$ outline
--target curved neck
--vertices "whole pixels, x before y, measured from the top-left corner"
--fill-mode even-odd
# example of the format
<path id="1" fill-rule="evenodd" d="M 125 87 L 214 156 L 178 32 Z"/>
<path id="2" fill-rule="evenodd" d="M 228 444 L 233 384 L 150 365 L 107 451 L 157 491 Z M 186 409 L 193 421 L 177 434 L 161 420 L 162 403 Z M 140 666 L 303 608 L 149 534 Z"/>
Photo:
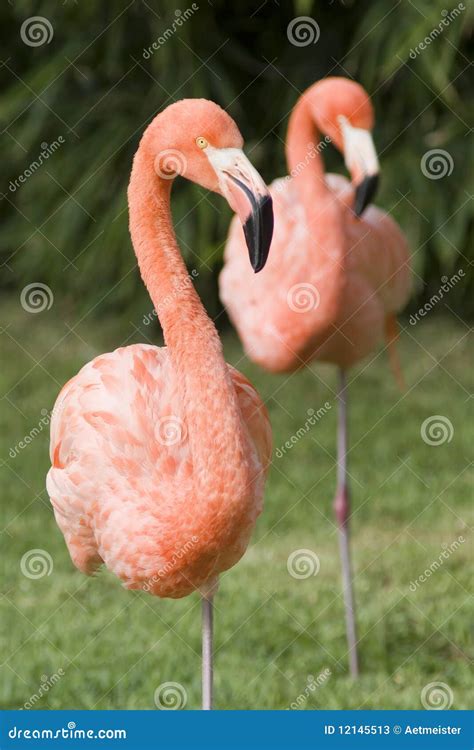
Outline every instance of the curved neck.
<path id="1" fill-rule="evenodd" d="M 319 134 L 310 99 L 306 93 L 298 101 L 291 114 L 289 122 L 286 144 L 286 153 L 289 172 L 297 184 L 301 201 L 306 205 L 314 206 L 315 201 L 326 201 L 330 194 L 325 181 L 324 165 L 320 154 L 322 147 L 318 144 Z"/>
<path id="2" fill-rule="evenodd" d="M 320 129 L 321 109 L 319 103 L 319 89 L 317 83 L 300 97 L 291 114 L 288 127 L 286 146 L 286 153 L 289 172 L 297 188 L 299 198 L 305 209 L 307 222 L 314 225 L 313 229 L 317 232 L 320 225 L 319 219 L 324 215 L 324 234 L 330 225 L 335 240 L 337 234 L 341 250 L 344 243 L 344 233 L 336 229 L 343 229 L 343 215 L 337 198 L 326 182 L 323 159 L 321 155 L 328 144 L 332 142 L 340 151 L 340 144 L 331 125 L 331 138 L 327 135 L 320 141 Z"/>
<path id="3" fill-rule="evenodd" d="M 308 327 L 314 332 L 314 337 L 323 336 L 339 313 L 346 269 L 346 237 L 341 207 L 335 195 L 327 186 L 322 158 L 320 153 L 323 148 L 324 141 L 319 142 L 316 100 L 316 93 L 310 90 L 299 99 L 290 117 L 286 145 L 286 150 L 289 172 L 305 212 L 307 235 L 306 254 L 314 260 L 311 265 L 314 275 L 312 282 L 318 289 L 321 278 L 320 302 L 315 313 L 316 320 L 308 319 Z M 306 278 L 302 281 L 310 281 Z"/>
<path id="4" fill-rule="evenodd" d="M 158 315 L 175 375 L 175 381 L 185 419 L 196 481 L 219 472 L 224 480 L 233 473 L 235 480 L 245 465 L 246 437 L 234 387 L 222 351 L 221 343 L 215 327 L 209 318 L 191 281 L 179 249 L 173 227 L 170 206 L 171 180 L 162 180 L 155 174 L 153 152 L 144 137 L 135 156 L 128 193 L 130 217 L 130 231 L 141 274 Z"/>
<path id="5" fill-rule="evenodd" d="M 154 171 L 153 150 L 148 148 L 144 137 L 134 158 L 128 191 L 129 213 L 129 225 L 132 242 L 142 277 L 154 305 L 162 327 L 165 340 L 172 356 L 189 331 L 190 320 L 197 319 L 210 329 L 214 329 L 192 284 L 178 246 L 172 223 L 170 204 L 172 180 L 160 179 Z M 207 332 L 217 338 L 215 329 Z"/>

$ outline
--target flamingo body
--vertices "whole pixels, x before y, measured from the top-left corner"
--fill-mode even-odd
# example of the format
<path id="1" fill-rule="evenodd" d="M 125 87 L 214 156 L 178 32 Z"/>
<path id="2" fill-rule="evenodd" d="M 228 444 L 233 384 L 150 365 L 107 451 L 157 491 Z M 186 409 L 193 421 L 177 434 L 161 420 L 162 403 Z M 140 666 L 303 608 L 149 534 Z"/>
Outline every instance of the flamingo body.
<path id="1" fill-rule="evenodd" d="M 242 151 L 243 139 L 234 121 L 215 103 L 202 99 L 178 101 L 156 116 L 145 131 L 134 159 L 128 191 L 131 236 L 141 275 L 160 317 L 166 348 L 135 344 L 95 358 L 64 386 L 55 405 L 51 426 L 51 467 L 47 479 L 47 489 L 74 564 L 86 574 L 91 574 L 103 563 L 130 588 L 141 588 L 160 597 L 178 598 L 199 589 L 204 599 L 203 704 L 206 709 L 212 706 L 211 606 L 219 574 L 234 565 L 244 553 L 262 504 L 264 485 L 270 459 L 271 431 L 265 407 L 248 380 L 225 362 L 220 339 L 190 280 L 177 243 L 170 210 L 171 186 L 178 174 L 226 197 L 248 231 L 248 256 L 256 271 L 264 266 L 271 241 L 272 225 L 271 202 L 265 185 Z"/>
<path id="2" fill-rule="evenodd" d="M 270 189 L 275 213 L 275 230 L 271 258 L 258 277 L 249 273 L 242 260 L 242 236 L 234 220 L 231 225 L 225 251 L 225 263 L 220 278 L 221 298 L 250 358 L 271 372 L 291 372 L 316 359 L 337 365 L 339 372 L 337 398 L 339 405 L 337 456 L 337 488 L 333 504 L 338 529 L 350 673 L 356 678 L 359 672 L 352 570 L 349 540 L 350 494 L 347 468 L 348 446 L 347 421 L 348 395 L 346 370 L 378 348 L 385 334 L 392 368 L 401 383 L 402 378 L 393 344 L 397 334 L 396 313 L 404 307 L 409 296 L 411 279 L 408 245 L 398 225 L 384 212 L 370 204 L 377 185 L 379 165 L 371 134 L 374 116 L 370 98 L 360 85 L 349 79 L 334 77 L 316 83 L 303 93 L 291 113 L 286 144 L 289 176 L 273 182 Z M 320 133 L 342 151 L 353 183 L 338 175 L 325 174 L 321 157 Z"/>
<path id="3" fill-rule="evenodd" d="M 264 484 L 270 458 L 271 434 L 267 412 L 250 382 L 225 362 L 219 336 L 190 280 L 173 230 L 170 202 L 172 183 L 178 174 L 224 196 L 242 221 L 247 237 L 246 251 L 255 272 L 262 270 L 267 259 L 273 230 L 272 206 L 267 187 L 242 151 L 243 139 L 234 121 L 217 104 L 201 98 L 177 101 L 155 117 L 143 135 L 134 158 L 128 191 L 130 233 L 140 272 L 159 317 L 166 348 L 137 344 L 97 357 L 68 382 L 59 395 L 51 423 L 51 467 L 47 479 L 47 489 L 73 562 L 84 573 L 91 574 L 103 563 L 131 589 L 141 588 L 160 597 L 180 598 L 198 589 L 202 596 L 202 704 L 205 711 L 213 706 L 213 601 L 219 574 L 234 565 L 243 555 L 262 504 Z"/>
<path id="4" fill-rule="evenodd" d="M 241 492 L 237 515 L 227 513 L 217 500 L 226 492 L 221 484 L 225 479 L 215 475 L 208 477 L 209 496 L 197 499 L 186 420 L 176 383 L 176 375 L 166 349 L 137 343 L 99 356 L 87 364 L 63 388 L 55 405 L 51 427 L 51 467 L 47 479 L 47 489 L 52 501 L 57 522 L 64 535 L 72 560 L 79 569 L 90 575 L 102 562 L 130 588 L 141 588 L 161 597 L 182 598 L 237 562 L 244 552 L 257 517 L 261 511 L 265 474 L 270 460 L 271 432 L 265 407 L 249 381 L 230 365 L 229 372 L 249 439 L 247 458 L 250 482 Z M 197 513 L 199 507 L 205 507 L 205 513 Z"/>
<path id="5" fill-rule="evenodd" d="M 296 370 L 312 359 L 331 362 L 343 368 L 348 368 L 374 351 L 383 339 L 386 318 L 404 308 L 410 292 L 409 250 L 404 235 L 394 220 L 385 212 L 370 204 L 360 219 L 355 217 L 352 208 L 354 190 L 350 182 L 341 175 L 327 174 L 324 179 L 331 199 L 336 205 L 345 240 L 344 257 L 344 276 L 332 320 L 322 333 L 319 324 L 319 299 L 328 293 L 328 284 L 336 284 L 337 280 L 326 276 L 327 265 L 318 263 L 309 251 L 312 240 L 312 227 L 307 224 L 304 208 L 300 201 L 295 180 L 288 177 L 277 179 L 270 186 L 275 218 L 275 229 L 271 255 L 264 270 L 258 275 L 250 273 L 242 253 L 242 232 L 236 220 L 232 220 L 225 251 L 225 263 L 220 278 L 220 295 L 248 355 L 266 369 L 275 372 Z M 321 233 L 331 217 L 323 212 L 315 220 Z"/>

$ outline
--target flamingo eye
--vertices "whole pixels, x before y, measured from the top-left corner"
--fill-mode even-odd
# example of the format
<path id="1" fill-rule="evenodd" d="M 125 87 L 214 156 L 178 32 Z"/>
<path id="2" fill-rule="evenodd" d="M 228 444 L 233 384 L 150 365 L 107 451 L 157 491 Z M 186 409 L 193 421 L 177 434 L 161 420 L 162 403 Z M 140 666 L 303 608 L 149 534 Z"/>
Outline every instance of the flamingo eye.
<path id="1" fill-rule="evenodd" d="M 200 149 L 205 149 L 208 145 L 208 144 L 207 140 L 203 137 L 199 137 L 197 138 L 196 139 L 196 143 Z"/>

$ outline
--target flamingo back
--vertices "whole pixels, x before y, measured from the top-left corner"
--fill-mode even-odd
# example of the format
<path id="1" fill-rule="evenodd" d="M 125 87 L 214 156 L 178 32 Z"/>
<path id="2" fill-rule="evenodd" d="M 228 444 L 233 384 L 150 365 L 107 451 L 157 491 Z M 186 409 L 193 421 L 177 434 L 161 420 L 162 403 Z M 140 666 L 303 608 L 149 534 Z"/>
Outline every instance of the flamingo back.
<path id="1" fill-rule="evenodd" d="M 250 436 L 252 473 L 252 502 L 228 537 L 213 537 L 213 519 L 196 512 L 198 500 L 193 475 L 193 459 L 175 373 L 167 349 L 137 344 L 99 356 L 84 366 L 63 388 L 54 407 L 51 425 L 51 467 L 46 481 L 58 525 L 63 533 L 73 562 L 83 572 L 91 575 L 103 562 L 130 588 L 141 588 L 159 596 L 180 597 L 207 584 L 240 559 L 246 548 L 257 517 L 262 510 L 264 481 L 270 460 L 271 432 L 266 410 L 254 388 L 239 372 L 230 368 L 244 423 Z"/>
<path id="2" fill-rule="evenodd" d="M 353 187 L 347 179 L 340 175 L 327 174 L 326 182 L 339 206 L 346 239 L 343 286 L 337 311 L 323 336 L 314 334 L 320 327 L 320 297 L 327 293 L 326 267 L 310 250 L 312 239 L 294 181 L 288 177 L 275 180 L 270 187 L 275 213 L 275 230 L 271 253 L 265 269 L 258 275 L 252 274 L 245 261 L 244 241 L 241 229 L 234 220 L 231 224 L 225 251 L 225 264 L 220 277 L 220 294 L 249 357 L 271 371 L 289 371 L 297 369 L 314 358 L 348 367 L 365 357 L 379 345 L 384 337 L 386 318 L 402 309 L 409 298 L 411 277 L 408 247 L 404 236 L 397 224 L 389 215 L 372 205 L 367 208 L 362 218 L 356 218 L 353 212 Z M 324 226 L 325 216 L 322 212 L 319 225 Z"/>

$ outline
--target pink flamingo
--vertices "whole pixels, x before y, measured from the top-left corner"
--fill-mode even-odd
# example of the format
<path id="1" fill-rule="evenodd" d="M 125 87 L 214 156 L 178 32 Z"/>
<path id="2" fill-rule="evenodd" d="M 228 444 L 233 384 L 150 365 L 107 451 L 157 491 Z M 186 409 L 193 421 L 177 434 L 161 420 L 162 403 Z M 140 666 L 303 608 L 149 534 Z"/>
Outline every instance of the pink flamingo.
<path id="1" fill-rule="evenodd" d="M 212 709 L 212 601 L 219 575 L 241 559 L 262 506 L 264 485 L 271 454 L 271 429 L 265 407 L 249 380 L 224 361 L 220 339 L 188 276 L 173 229 L 170 208 L 171 182 L 178 173 L 225 197 L 243 221 L 252 266 L 256 272 L 264 266 L 271 241 L 273 221 L 271 201 L 263 181 L 242 152 L 243 139 L 233 120 L 217 104 L 202 99 L 178 101 L 160 113 L 146 129 L 135 156 L 128 193 L 131 237 L 142 277 L 161 320 L 166 349 L 137 343 L 100 356 L 88 363 L 64 386 L 56 402 L 51 427 L 51 466 L 46 483 L 57 521 L 76 567 L 90 576 L 103 562 L 129 589 L 143 589 L 157 596 L 179 598 L 199 589 L 203 598 L 203 709 Z"/>
<path id="2" fill-rule="evenodd" d="M 361 86 L 345 78 L 328 78 L 311 86 L 299 99 L 290 117 L 286 150 L 290 176 L 274 181 L 270 187 L 274 205 L 276 231 L 272 247 L 272 255 L 263 273 L 256 277 L 247 271 L 241 258 L 242 239 L 234 221 L 231 226 L 225 252 L 225 265 L 220 277 L 220 294 L 249 357 L 271 372 L 292 372 L 314 359 L 331 362 L 339 367 L 338 484 L 334 504 L 339 533 L 350 669 L 353 676 L 358 674 L 357 644 L 349 540 L 350 501 L 347 468 L 347 369 L 372 352 L 386 334 L 392 366 L 398 371 L 393 345 L 397 330 L 395 314 L 406 304 L 410 288 L 409 254 L 405 239 L 399 227 L 387 214 L 371 205 L 366 209 L 375 191 L 379 167 L 370 132 L 374 119 L 370 98 Z M 337 174 L 325 174 L 320 153 L 330 140 L 343 153 L 354 184 Z M 318 131 L 326 136 L 320 144 Z"/>

